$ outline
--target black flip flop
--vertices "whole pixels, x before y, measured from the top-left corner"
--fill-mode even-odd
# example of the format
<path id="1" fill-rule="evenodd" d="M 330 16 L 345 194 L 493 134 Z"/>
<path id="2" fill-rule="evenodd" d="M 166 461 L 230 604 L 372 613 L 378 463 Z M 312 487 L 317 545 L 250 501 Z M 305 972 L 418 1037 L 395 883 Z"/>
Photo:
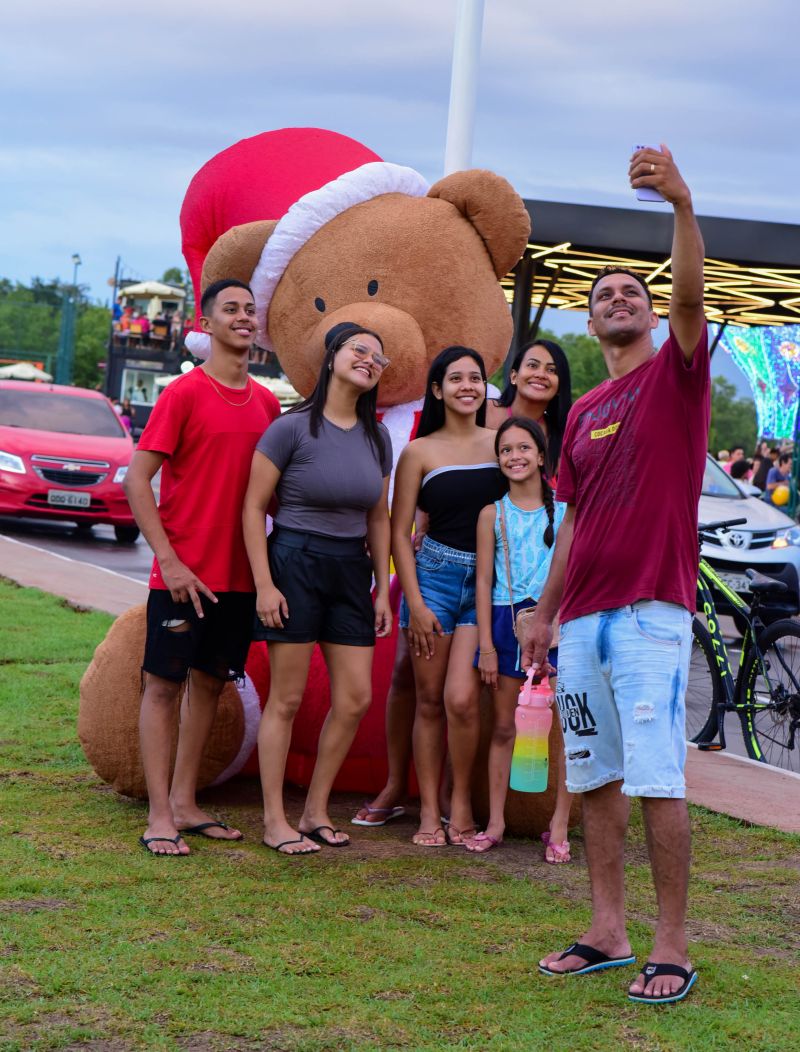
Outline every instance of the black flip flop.
<path id="1" fill-rule="evenodd" d="M 172 843 L 177 846 L 182 838 L 180 832 L 175 838 L 159 837 L 152 837 L 148 838 L 140 837 L 139 842 L 148 854 L 155 857 L 188 857 L 185 853 L 179 852 L 172 853 L 151 851 L 148 845 L 151 843 L 160 841 Z"/>
<path id="2" fill-rule="evenodd" d="M 211 828 L 219 828 L 229 832 L 230 827 L 222 821 L 209 821 L 194 826 L 181 829 L 180 833 L 185 835 L 198 836 L 205 836 L 206 839 L 236 842 L 243 840 L 244 836 L 240 833 L 238 837 L 231 838 L 223 837 L 210 837 L 204 831 Z"/>
<path id="3" fill-rule="evenodd" d="M 653 1004 L 669 1004 L 683 1000 L 688 994 L 697 981 L 698 977 L 696 970 L 688 970 L 678 965 L 666 963 L 659 963 L 647 962 L 642 970 L 645 980 L 645 985 L 658 976 L 669 975 L 676 976 L 683 979 L 682 985 L 674 993 L 659 997 L 649 996 L 645 994 L 628 994 L 628 999 L 633 1002 Z"/>
<path id="4" fill-rule="evenodd" d="M 301 850 L 303 851 L 288 852 L 280 850 L 285 846 L 293 844 L 301 844 L 304 840 L 309 839 L 308 834 L 302 834 L 299 838 L 287 840 L 282 842 L 277 845 L 271 845 L 262 840 L 263 846 L 280 854 L 287 857 L 297 857 L 307 855 L 318 854 L 318 851 L 311 849 Z"/>
<path id="5" fill-rule="evenodd" d="M 551 976 L 574 975 L 582 975 L 611 968 L 627 966 L 635 963 L 636 959 L 633 955 L 623 957 L 613 958 L 592 946 L 586 944 L 574 943 L 561 954 L 558 960 L 562 960 L 569 956 L 574 955 L 582 958 L 587 962 L 585 966 L 562 971 L 552 969 L 545 965 L 539 964 L 539 971 L 543 974 Z"/>
<path id="6" fill-rule="evenodd" d="M 322 825 L 309 832 L 304 832 L 302 835 L 324 846 L 338 848 L 348 846 L 350 842 L 349 838 L 344 841 L 329 840 L 323 836 L 321 831 L 326 830 L 330 831 L 334 836 L 342 831 L 331 827 L 328 825 Z"/>

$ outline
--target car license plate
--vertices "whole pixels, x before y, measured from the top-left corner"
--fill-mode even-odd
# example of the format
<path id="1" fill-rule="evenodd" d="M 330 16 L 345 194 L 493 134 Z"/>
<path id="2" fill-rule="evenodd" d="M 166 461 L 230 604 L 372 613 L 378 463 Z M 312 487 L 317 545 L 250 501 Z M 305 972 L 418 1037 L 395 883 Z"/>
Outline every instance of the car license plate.
<path id="1" fill-rule="evenodd" d="M 56 507 L 79 508 L 89 508 L 91 504 L 91 494 L 87 492 L 64 491 L 52 489 L 48 493 L 48 504 Z"/>
<path id="2" fill-rule="evenodd" d="M 727 586 L 738 594 L 749 593 L 750 589 L 750 581 L 746 576 L 722 571 L 717 571 L 717 575 Z"/>

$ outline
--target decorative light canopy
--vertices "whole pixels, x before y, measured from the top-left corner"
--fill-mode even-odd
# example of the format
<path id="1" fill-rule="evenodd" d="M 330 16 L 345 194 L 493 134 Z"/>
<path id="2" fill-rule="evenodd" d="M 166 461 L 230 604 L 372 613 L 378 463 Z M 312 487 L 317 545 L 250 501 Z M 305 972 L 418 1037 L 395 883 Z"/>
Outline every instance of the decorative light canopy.
<path id="1" fill-rule="evenodd" d="M 730 325 L 725 327 L 719 339 L 719 347 L 729 354 L 746 377 L 752 389 L 756 407 L 759 435 L 781 440 L 793 438 L 796 430 L 800 387 L 800 325 L 745 327 Z"/>
<path id="2" fill-rule="evenodd" d="M 671 260 L 642 253 L 614 253 L 581 248 L 569 242 L 552 244 L 532 240 L 527 251 L 536 262 L 531 301 L 533 307 L 539 306 L 544 297 L 549 308 L 586 311 L 589 288 L 598 271 L 607 266 L 620 266 L 641 274 L 649 286 L 655 310 L 660 316 L 667 316 L 671 291 Z M 727 322 L 740 326 L 784 325 L 795 320 L 800 324 L 800 268 L 767 267 L 709 258 L 705 258 L 705 291 L 706 313 L 710 322 Z M 506 276 L 502 282 L 507 299 L 513 300 L 514 273 Z"/>
<path id="3" fill-rule="evenodd" d="M 708 216 L 697 216 L 708 255 L 705 260 L 705 312 L 720 344 L 747 377 L 755 400 L 760 434 L 780 439 L 793 438 L 798 420 L 798 396 L 800 392 L 800 225 Z M 602 267 L 623 267 L 641 276 L 650 289 L 655 313 L 666 318 L 672 291 L 671 251 L 674 223 L 669 207 L 627 209 L 526 199 L 534 234 L 521 261 L 502 282 L 516 324 L 510 355 L 537 332 L 545 307 L 587 312 L 590 286 Z"/>

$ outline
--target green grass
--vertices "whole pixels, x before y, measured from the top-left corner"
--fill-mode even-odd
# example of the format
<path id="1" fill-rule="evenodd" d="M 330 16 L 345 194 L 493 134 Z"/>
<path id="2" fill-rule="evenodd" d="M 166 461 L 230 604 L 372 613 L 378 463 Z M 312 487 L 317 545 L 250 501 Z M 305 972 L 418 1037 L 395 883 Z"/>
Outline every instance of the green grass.
<path id="1" fill-rule="evenodd" d="M 631 969 L 574 980 L 547 980 L 536 973 L 537 958 L 577 936 L 588 921 L 588 889 L 580 835 L 574 837 L 576 865 L 547 868 L 536 845 L 514 841 L 480 859 L 456 850 L 426 853 L 409 847 L 410 822 L 356 834 L 352 848 L 289 861 L 259 847 L 259 796 L 254 782 L 235 782 L 207 795 L 207 805 L 242 826 L 248 839 L 235 847 L 192 840 L 193 858 L 174 860 L 148 858 L 136 843 L 144 822 L 143 805 L 118 797 L 96 778 L 84 759 L 75 734 L 79 678 L 112 619 L 69 609 L 56 599 L 0 581 L 0 1049 L 128 1050 L 535 1049 L 582 1051 L 625 1048 L 646 1052 L 729 1049 L 785 1051 L 797 1044 L 800 840 L 693 809 L 695 859 L 689 908 L 693 959 L 702 979 L 688 1001 L 669 1010 L 631 1005 L 624 996 Z M 636 953 L 648 953 L 654 902 L 638 812 L 631 831 L 628 872 L 630 931 Z M 358 800 L 339 796 L 333 814 L 344 824 Z M 294 814 L 300 796 L 289 794 Z"/>

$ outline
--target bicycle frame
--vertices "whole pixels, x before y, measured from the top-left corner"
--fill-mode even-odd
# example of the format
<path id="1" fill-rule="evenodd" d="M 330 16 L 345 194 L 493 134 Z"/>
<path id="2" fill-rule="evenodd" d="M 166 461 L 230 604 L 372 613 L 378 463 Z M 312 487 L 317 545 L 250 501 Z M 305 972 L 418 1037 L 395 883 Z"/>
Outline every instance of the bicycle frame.
<path id="1" fill-rule="evenodd" d="M 718 728 L 719 745 L 715 747 L 721 751 L 726 748 L 724 729 L 724 714 L 737 708 L 736 700 L 740 674 L 748 651 L 755 641 L 754 625 L 751 620 L 751 610 L 741 597 L 724 582 L 706 560 L 700 558 L 697 584 L 698 598 L 698 609 L 704 613 L 711 638 L 723 691 L 723 700 L 720 705 Z M 717 612 L 712 593 L 712 588 L 720 592 L 734 608 L 740 611 L 748 624 L 742 643 L 737 671 L 734 675 L 727 646 L 723 639 Z M 705 743 L 705 750 L 716 748 L 710 743 Z"/>

